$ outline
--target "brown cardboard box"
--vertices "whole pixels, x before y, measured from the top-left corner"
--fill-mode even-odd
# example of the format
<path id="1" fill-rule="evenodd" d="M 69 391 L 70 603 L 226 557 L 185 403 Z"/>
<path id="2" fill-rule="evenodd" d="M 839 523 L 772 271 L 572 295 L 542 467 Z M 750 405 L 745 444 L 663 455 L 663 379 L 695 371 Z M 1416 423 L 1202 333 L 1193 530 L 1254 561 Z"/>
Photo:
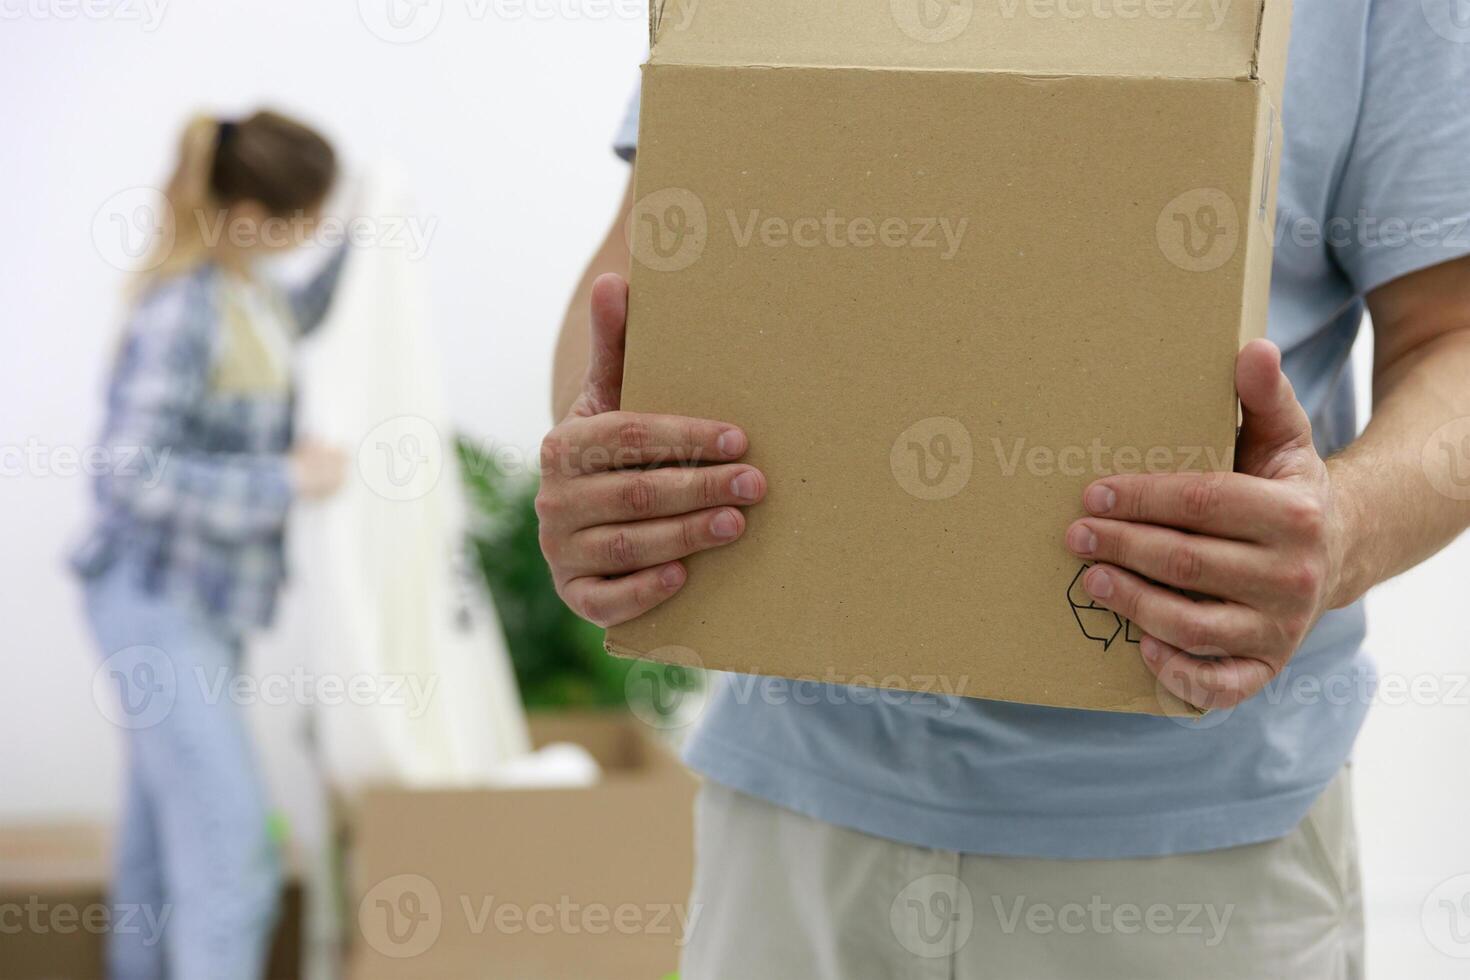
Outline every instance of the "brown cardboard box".
<path id="1" fill-rule="evenodd" d="M 692 804 L 697 781 L 634 717 L 618 714 L 532 716 L 532 734 L 537 745 L 568 741 L 586 747 L 603 767 L 602 780 L 594 787 L 562 790 L 372 791 L 359 803 L 353 842 L 354 939 L 351 972 L 354 980 L 500 978 L 520 980 L 658 980 L 675 969 L 692 879 Z"/>
<path id="2" fill-rule="evenodd" d="M 1237 423 L 1232 363 L 1241 344 L 1264 333 L 1281 137 L 1279 109 L 1290 20 L 1289 0 L 1058 4 L 1053 0 L 846 3 L 842 0 L 655 0 L 640 124 L 624 409 L 724 419 L 744 426 L 771 487 L 738 544 L 691 558 L 689 584 L 670 602 L 607 635 L 610 652 L 711 668 L 1103 710 L 1162 713 L 1185 709 L 1158 688 L 1136 652 L 1137 630 L 1087 599 L 1062 539 L 1088 482 L 1114 471 L 1230 469 Z"/>
<path id="3" fill-rule="evenodd" d="M 106 896 L 109 871 L 109 835 L 104 828 L 89 823 L 0 827 L 0 980 L 103 980 L 106 931 L 113 926 L 153 928 L 130 909 L 119 912 L 110 906 Z M 300 973 L 302 897 L 299 885 L 292 883 L 287 887 L 266 980 L 294 980 Z"/>

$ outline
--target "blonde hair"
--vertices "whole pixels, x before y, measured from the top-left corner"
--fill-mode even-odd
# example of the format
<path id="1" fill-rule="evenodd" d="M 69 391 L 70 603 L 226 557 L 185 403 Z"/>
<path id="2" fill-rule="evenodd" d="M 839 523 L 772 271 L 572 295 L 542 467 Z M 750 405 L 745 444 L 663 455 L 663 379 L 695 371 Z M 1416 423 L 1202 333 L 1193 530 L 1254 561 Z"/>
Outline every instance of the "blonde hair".
<path id="1" fill-rule="evenodd" d="M 187 273 L 208 257 L 207 223 L 240 201 L 253 200 L 264 206 L 275 217 L 320 206 L 335 180 L 338 167 L 334 150 L 320 134 L 303 124 L 278 113 L 262 110 L 237 123 L 199 114 L 187 123 L 180 139 L 176 166 L 164 192 L 169 206 L 165 218 L 167 226 L 144 266 L 146 270 L 140 288 L 157 279 Z"/>

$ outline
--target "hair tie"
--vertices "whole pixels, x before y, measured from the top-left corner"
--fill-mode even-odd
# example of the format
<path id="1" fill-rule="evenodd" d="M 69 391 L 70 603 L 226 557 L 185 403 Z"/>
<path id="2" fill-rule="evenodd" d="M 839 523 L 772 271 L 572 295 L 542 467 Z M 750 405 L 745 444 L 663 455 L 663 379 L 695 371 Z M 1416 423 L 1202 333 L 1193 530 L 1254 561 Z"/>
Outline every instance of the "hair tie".
<path id="1" fill-rule="evenodd" d="M 217 136 L 216 145 L 217 151 L 225 146 L 234 136 L 238 129 L 238 124 L 233 121 L 223 120 L 217 123 Z"/>

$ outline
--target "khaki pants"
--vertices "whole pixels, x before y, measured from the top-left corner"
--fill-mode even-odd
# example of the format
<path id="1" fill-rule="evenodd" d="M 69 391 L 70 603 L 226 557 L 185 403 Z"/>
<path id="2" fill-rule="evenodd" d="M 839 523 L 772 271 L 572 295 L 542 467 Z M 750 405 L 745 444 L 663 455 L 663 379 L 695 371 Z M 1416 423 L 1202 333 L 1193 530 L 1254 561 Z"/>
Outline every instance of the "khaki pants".
<path id="1" fill-rule="evenodd" d="M 1280 840 L 1212 852 L 1143 859 L 1069 861 L 988 857 L 910 847 L 820 822 L 716 784 L 705 784 L 696 809 L 697 870 L 691 911 L 697 915 L 685 948 L 680 980 L 1178 980 L 1359 980 L 1362 975 L 1361 899 L 1348 775 L 1344 771 L 1295 830 Z"/>

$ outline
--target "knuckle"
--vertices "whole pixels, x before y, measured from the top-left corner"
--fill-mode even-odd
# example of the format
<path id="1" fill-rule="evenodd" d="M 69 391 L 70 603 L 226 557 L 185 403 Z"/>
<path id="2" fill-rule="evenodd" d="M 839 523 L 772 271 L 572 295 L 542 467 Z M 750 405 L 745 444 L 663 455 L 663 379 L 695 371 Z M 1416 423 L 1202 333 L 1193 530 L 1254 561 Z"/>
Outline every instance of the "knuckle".
<path id="1" fill-rule="evenodd" d="M 1318 593 L 1322 584 L 1322 574 L 1313 564 L 1304 561 L 1287 565 L 1283 574 L 1283 590 L 1290 596 L 1297 599 L 1305 599 L 1314 598 Z"/>
<path id="2" fill-rule="evenodd" d="M 652 442 L 652 429 L 646 422 L 638 418 L 624 415 L 616 421 L 615 441 L 618 448 L 629 452 L 640 453 L 648 449 Z"/>
<path id="3" fill-rule="evenodd" d="M 708 508 L 720 504 L 722 500 L 722 492 L 720 478 L 711 471 L 703 471 L 696 477 L 698 498 L 700 506 Z"/>
<path id="4" fill-rule="evenodd" d="M 1216 481 L 1205 479 L 1196 479 L 1184 484 L 1180 497 L 1182 510 L 1185 517 L 1194 521 L 1204 521 L 1214 516 L 1218 512 L 1220 497 L 1220 488 Z"/>
<path id="5" fill-rule="evenodd" d="M 1320 501 L 1313 497 L 1303 495 L 1292 498 L 1285 508 L 1285 516 L 1290 529 L 1306 537 L 1316 537 L 1324 531 L 1326 518 L 1325 510 Z"/>
<path id="6" fill-rule="evenodd" d="M 594 594 L 587 594 L 582 600 L 579 613 L 585 620 L 603 628 L 614 625 L 609 605 L 601 596 Z"/>
<path id="7" fill-rule="evenodd" d="M 536 495 L 534 502 L 534 507 L 538 520 L 543 526 L 559 517 L 563 509 L 560 499 L 555 496 L 544 487 Z"/>
<path id="8" fill-rule="evenodd" d="M 620 530 L 609 535 L 604 546 L 604 556 L 609 566 L 613 568 L 625 568 L 637 566 L 640 549 L 635 538 L 626 531 Z"/>
<path id="9" fill-rule="evenodd" d="M 691 516 L 679 522 L 680 546 L 685 554 L 690 554 L 699 550 L 702 546 L 703 530 L 704 524 L 703 519 L 697 516 Z"/>
<path id="10" fill-rule="evenodd" d="M 561 548 L 559 536 L 552 532 L 543 522 L 538 529 L 538 542 L 543 555 L 549 564 L 554 566 L 558 560 Z"/>
<path id="11" fill-rule="evenodd" d="M 624 511 L 634 517 L 645 518 L 654 514 L 658 507 L 658 492 L 653 480 L 647 476 L 637 476 L 624 481 L 620 491 L 620 498 Z"/>
<path id="12" fill-rule="evenodd" d="M 1180 622 L 1178 633 L 1181 647 L 1187 652 L 1196 652 L 1215 647 L 1213 641 L 1215 634 L 1212 624 L 1203 616 L 1198 613 L 1191 613 Z"/>
<path id="13" fill-rule="evenodd" d="M 540 448 L 539 456 L 541 469 L 544 477 L 552 477 L 558 474 L 562 467 L 563 461 L 567 459 L 571 452 L 571 443 L 564 433 L 558 429 L 553 431 L 543 438 Z"/>
<path id="14" fill-rule="evenodd" d="M 1170 549 L 1166 558 L 1166 571 L 1173 583 L 1182 587 L 1191 587 L 1200 583 L 1203 577 L 1203 560 L 1197 548 L 1187 544 L 1177 544 Z"/>

